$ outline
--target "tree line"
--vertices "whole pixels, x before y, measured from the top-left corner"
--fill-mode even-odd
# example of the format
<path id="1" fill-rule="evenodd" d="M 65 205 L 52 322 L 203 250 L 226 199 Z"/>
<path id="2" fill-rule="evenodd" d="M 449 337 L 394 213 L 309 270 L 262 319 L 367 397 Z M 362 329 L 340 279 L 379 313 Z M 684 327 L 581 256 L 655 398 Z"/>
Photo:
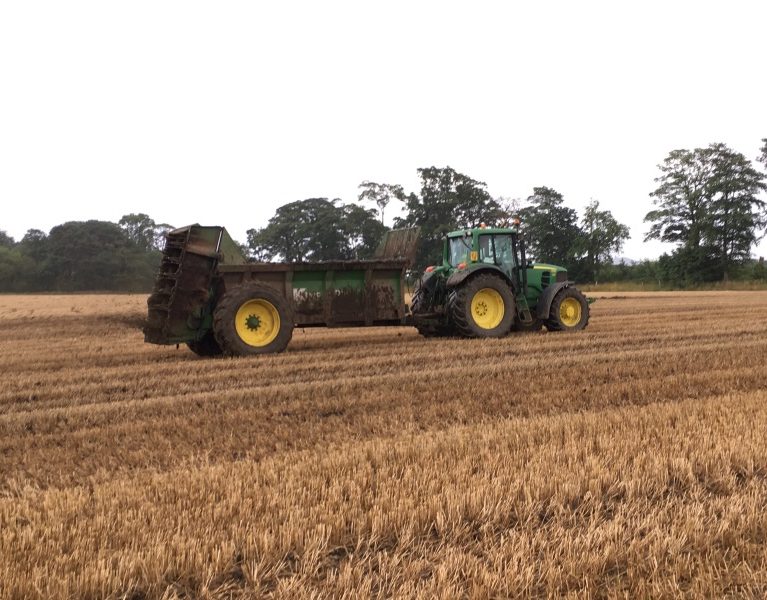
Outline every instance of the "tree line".
<path id="1" fill-rule="evenodd" d="M 351 203 L 325 198 L 302 199 L 279 207 L 264 227 L 249 229 L 242 251 L 251 261 L 313 261 L 370 258 L 388 227 L 383 223 L 386 209 L 394 203 L 400 203 L 400 215 L 393 220 L 394 228 L 419 226 L 423 235 L 415 266 L 419 269 L 440 260 L 443 235 L 452 230 L 480 225 L 507 226 L 514 217 L 521 217 L 531 259 L 567 266 L 572 278 L 582 282 L 635 281 L 682 287 L 706 282 L 736 279 L 767 279 L 764 262 L 751 260 L 751 250 L 767 226 L 767 210 L 760 194 L 766 190 L 765 175 L 746 156 L 718 142 L 703 148 L 673 150 L 662 162 L 656 188 L 650 194 L 654 206 L 644 218 L 649 228 L 644 239 L 675 243 L 675 249 L 656 260 L 615 264 L 615 258 L 630 235 L 630 229 L 592 199 L 581 213 L 566 205 L 563 195 L 551 187 L 540 186 L 524 199 L 493 198 L 484 183 L 448 167 L 419 168 L 419 191 L 406 193 L 402 185 L 367 181 L 360 183 L 358 199 Z M 48 233 L 32 228 L 17 242 L 0 229 L 0 292 L 112 290 L 121 291 L 148 291 L 152 286 L 165 234 L 172 226 L 157 223 L 146 214 L 127 214 L 116 223 L 101 221 L 69 222 L 54 227 Z M 767 137 L 757 160 L 767 169 Z"/>
<path id="2" fill-rule="evenodd" d="M 96 220 L 67 222 L 52 228 L 49 233 L 30 228 L 19 242 L 0 230 L 0 292 L 77 291 L 146 291 L 151 289 L 160 259 L 165 232 L 172 228 L 169 224 L 158 224 L 146 214 L 131 214 L 123 216 L 117 223 Z"/>

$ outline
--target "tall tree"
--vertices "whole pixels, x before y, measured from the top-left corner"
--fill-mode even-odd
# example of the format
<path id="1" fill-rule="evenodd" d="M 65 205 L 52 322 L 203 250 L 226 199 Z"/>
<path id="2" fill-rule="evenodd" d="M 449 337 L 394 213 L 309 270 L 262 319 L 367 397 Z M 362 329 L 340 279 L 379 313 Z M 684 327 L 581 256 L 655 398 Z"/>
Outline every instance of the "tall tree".
<path id="1" fill-rule="evenodd" d="M 447 232 L 464 227 L 474 227 L 482 223 L 490 225 L 499 225 L 508 218 L 501 206 L 487 191 L 486 184 L 460 173 L 449 167 L 441 168 L 433 167 L 417 169 L 421 180 L 420 195 L 411 194 L 405 199 L 407 215 L 395 220 L 395 226 L 400 227 L 420 226 L 421 230 L 421 241 L 416 263 L 421 266 L 438 260 L 441 255 L 442 239 Z"/>
<path id="2" fill-rule="evenodd" d="M 761 149 L 761 154 L 758 160 L 764 164 L 765 168 L 767 168 L 767 138 L 762 138 L 763 145 Z"/>
<path id="3" fill-rule="evenodd" d="M 345 256 L 351 259 L 367 259 L 372 257 L 387 228 L 382 222 L 378 220 L 374 210 L 369 210 L 354 204 L 348 204 L 341 207 L 344 230 L 347 246 Z"/>
<path id="4" fill-rule="evenodd" d="M 62 291 L 97 290 L 116 289 L 118 280 L 125 272 L 129 259 L 131 243 L 122 229 L 114 223 L 92 220 L 85 222 L 68 222 L 52 228 L 48 237 L 48 247 L 47 268 L 51 275 L 54 289 Z"/>
<path id="5" fill-rule="evenodd" d="M 610 211 L 599 210 L 599 201 L 592 200 L 586 207 L 581 222 L 581 247 L 584 258 L 586 272 L 592 281 L 597 282 L 599 277 L 600 271 L 603 266 L 612 262 L 612 254 L 621 250 L 624 242 L 630 238 L 629 228 L 616 220 Z"/>
<path id="6" fill-rule="evenodd" d="M 528 206 L 522 209 L 520 213 L 531 258 L 538 261 L 545 261 L 572 268 L 577 258 L 577 245 L 581 232 L 578 225 L 578 218 L 575 210 L 565 206 L 563 196 L 553 189 L 546 187 L 536 187 L 527 199 Z"/>
<path id="7" fill-rule="evenodd" d="M 173 229 L 173 226 L 166 223 L 159 224 L 147 215 L 143 213 L 130 213 L 122 217 L 117 223 L 137 248 L 147 252 L 154 250 L 162 250 L 167 232 Z"/>
<path id="8" fill-rule="evenodd" d="M 26 256 L 16 247 L 10 247 L 4 244 L 0 244 L 0 292 L 18 292 L 35 291 L 34 287 L 30 286 L 30 275 L 33 271 L 36 263 Z"/>
<path id="9" fill-rule="evenodd" d="M 392 200 L 397 200 L 404 201 L 406 196 L 401 185 L 384 184 L 368 181 L 364 181 L 359 186 L 360 192 L 358 196 L 358 201 L 370 201 L 375 203 L 379 210 L 381 224 L 384 224 L 384 213 L 385 209 Z"/>
<path id="10" fill-rule="evenodd" d="M 663 174 L 655 180 L 659 185 L 650 195 L 658 208 L 647 213 L 644 220 L 651 223 L 650 231 L 645 235 L 645 240 L 655 239 L 666 242 L 678 243 L 697 249 L 703 241 L 704 232 L 707 226 L 707 192 L 714 167 L 711 158 L 711 150 L 698 148 L 692 151 L 684 149 L 671 151 L 659 168 Z"/>
<path id="11" fill-rule="evenodd" d="M 356 205 L 339 206 L 337 201 L 324 198 L 314 198 L 290 203 L 278 208 L 275 214 L 263 229 L 252 229 L 247 232 L 251 255 L 258 260 L 270 260 L 277 259 L 292 262 L 331 260 L 368 257 L 372 254 L 385 228 L 378 221 L 374 210 L 368 210 Z"/>
<path id="12" fill-rule="evenodd" d="M 3 230 L 0 230 L 0 247 L 12 248 L 15 244 L 14 239 Z"/>
<path id="13" fill-rule="evenodd" d="M 41 291 L 51 288 L 51 278 L 46 269 L 46 261 L 48 254 L 48 237 L 46 233 L 37 229 L 29 229 L 18 244 L 17 247 L 21 254 L 30 260 L 30 268 L 24 273 L 25 287 L 28 291 Z"/>
<path id="14" fill-rule="evenodd" d="M 26 255 L 38 262 L 42 262 L 47 254 L 47 234 L 39 229 L 29 229 L 19 243 L 20 250 Z"/>
<path id="15" fill-rule="evenodd" d="M 767 216 L 765 212 L 765 202 L 758 197 L 759 193 L 767 188 L 764 183 L 765 176 L 755 169 L 752 164 L 743 154 L 733 151 L 722 143 L 709 145 L 709 155 L 713 169 L 706 189 L 707 207 L 707 226 L 705 232 L 706 242 L 715 249 L 723 280 L 727 280 L 734 265 L 749 258 L 752 247 L 757 240 L 757 232 L 767 225 Z"/>

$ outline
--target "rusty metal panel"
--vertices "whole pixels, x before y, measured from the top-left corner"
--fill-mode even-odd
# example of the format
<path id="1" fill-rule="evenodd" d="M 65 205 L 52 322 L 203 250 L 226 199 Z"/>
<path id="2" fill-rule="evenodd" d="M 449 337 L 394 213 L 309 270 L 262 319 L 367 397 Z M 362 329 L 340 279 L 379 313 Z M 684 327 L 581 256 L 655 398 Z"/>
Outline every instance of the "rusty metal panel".
<path id="1" fill-rule="evenodd" d="M 420 226 L 415 228 L 392 230 L 386 232 L 374 254 L 374 258 L 379 259 L 397 259 L 405 261 L 409 267 L 414 261 L 420 239 Z"/>

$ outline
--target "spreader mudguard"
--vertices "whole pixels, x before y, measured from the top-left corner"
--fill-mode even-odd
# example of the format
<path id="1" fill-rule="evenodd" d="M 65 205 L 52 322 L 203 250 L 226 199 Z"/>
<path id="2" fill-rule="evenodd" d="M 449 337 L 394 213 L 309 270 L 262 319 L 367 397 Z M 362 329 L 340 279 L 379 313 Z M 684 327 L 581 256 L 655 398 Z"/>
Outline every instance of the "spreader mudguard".
<path id="1" fill-rule="evenodd" d="M 536 312 L 539 319 L 548 319 L 552 303 L 554 298 L 559 291 L 575 284 L 573 281 L 561 282 L 553 283 L 546 288 L 540 296 L 536 306 Z"/>

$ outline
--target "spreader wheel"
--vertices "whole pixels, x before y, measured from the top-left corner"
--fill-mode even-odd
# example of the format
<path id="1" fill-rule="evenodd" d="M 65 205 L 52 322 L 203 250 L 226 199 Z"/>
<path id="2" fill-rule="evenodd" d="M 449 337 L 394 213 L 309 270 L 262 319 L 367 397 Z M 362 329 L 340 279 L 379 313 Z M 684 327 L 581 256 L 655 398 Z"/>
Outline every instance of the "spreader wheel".
<path id="1" fill-rule="evenodd" d="M 208 330 L 204 336 L 204 337 L 199 340 L 187 343 L 187 346 L 196 354 L 203 357 L 220 356 L 223 352 L 216 339 L 212 330 Z"/>
<path id="2" fill-rule="evenodd" d="M 225 354 L 239 356 L 281 352 L 286 348 L 291 339 L 294 326 L 293 312 L 287 301 L 275 289 L 259 284 L 244 284 L 228 290 L 219 301 L 213 313 L 215 338 Z"/>

